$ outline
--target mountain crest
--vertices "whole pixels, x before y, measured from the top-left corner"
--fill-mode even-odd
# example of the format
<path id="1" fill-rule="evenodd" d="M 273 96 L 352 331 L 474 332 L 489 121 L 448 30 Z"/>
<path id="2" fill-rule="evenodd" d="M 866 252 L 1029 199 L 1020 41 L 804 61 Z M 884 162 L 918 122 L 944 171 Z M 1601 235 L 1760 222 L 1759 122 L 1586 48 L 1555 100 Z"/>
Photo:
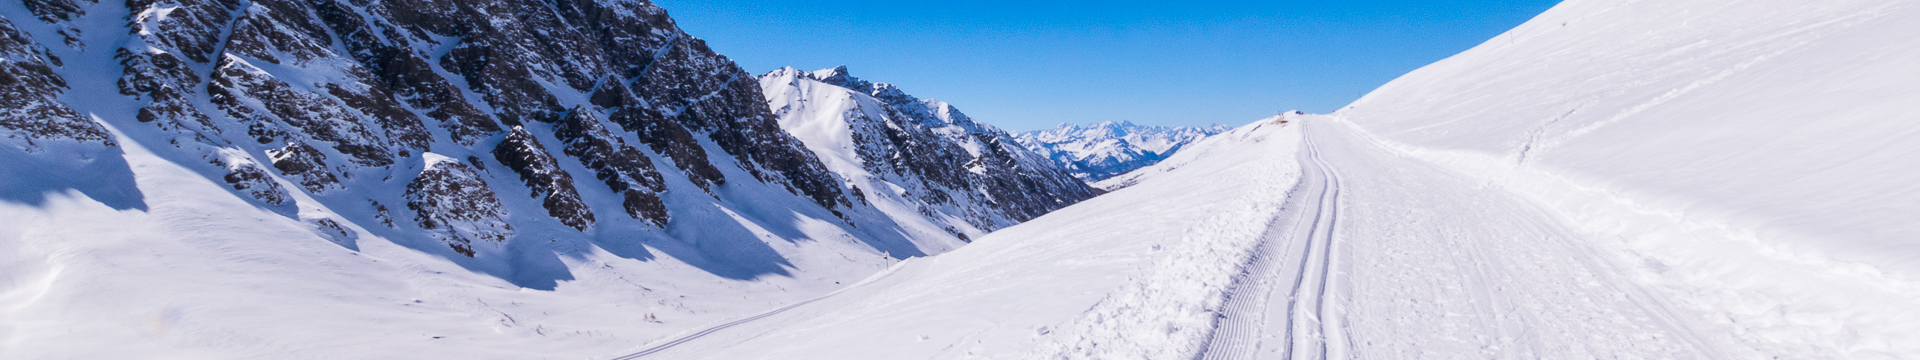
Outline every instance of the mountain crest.
<path id="1" fill-rule="evenodd" d="M 781 126 L 803 141 L 838 174 L 863 189 L 903 189 L 922 195 L 903 198 L 889 196 L 865 198 L 870 201 L 895 203 L 894 208 L 919 208 L 929 212 L 944 213 L 965 223 L 936 224 L 951 231 L 976 234 L 1013 224 L 1091 197 L 1095 191 L 1054 164 L 1020 146 L 1008 133 L 992 126 L 975 122 L 946 102 L 919 99 L 888 83 L 873 83 L 853 77 L 844 66 L 808 72 L 786 67 L 761 76 L 761 85 Z M 987 211 L 954 211 L 981 207 Z"/>

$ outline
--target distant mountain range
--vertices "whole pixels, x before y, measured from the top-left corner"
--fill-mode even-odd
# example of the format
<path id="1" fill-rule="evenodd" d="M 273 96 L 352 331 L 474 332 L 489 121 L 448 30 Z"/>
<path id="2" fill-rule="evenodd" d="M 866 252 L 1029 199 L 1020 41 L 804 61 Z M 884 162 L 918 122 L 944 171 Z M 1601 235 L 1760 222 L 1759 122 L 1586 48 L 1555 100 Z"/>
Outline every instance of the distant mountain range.
<path id="1" fill-rule="evenodd" d="M 1212 135 L 1227 131 L 1229 127 L 1218 125 L 1203 127 L 1190 126 L 1186 127 L 1144 126 L 1124 121 L 1118 122 L 1108 121 L 1089 125 L 1064 124 L 1052 129 L 1025 132 L 1014 134 L 1020 144 L 1050 159 L 1077 177 L 1088 182 L 1094 182 L 1106 179 L 1157 163 L 1191 144 Z"/>

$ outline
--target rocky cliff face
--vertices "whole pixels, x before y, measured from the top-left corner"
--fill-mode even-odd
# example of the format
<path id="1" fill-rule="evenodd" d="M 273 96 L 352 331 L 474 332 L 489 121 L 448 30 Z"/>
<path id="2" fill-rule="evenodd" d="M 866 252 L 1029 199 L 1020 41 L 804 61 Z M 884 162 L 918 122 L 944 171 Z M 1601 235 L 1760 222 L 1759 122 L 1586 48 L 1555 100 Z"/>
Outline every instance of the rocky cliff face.
<path id="1" fill-rule="evenodd" d="M 835 172 L 852 183 L 862 201 L 884 201 L 883 209 L 908 209 L 940 219 L 958 219 L 941 224 L 957 234 L 989 231 L 1026 220 L 1094 196 L 1096 192 L 1055 165 L 1015 144 L 1010 134 L 989 125 L 975 122 L 946 102 L 916 99 L 890 84 L 870 82 L 851 76 L 844 67 L 808 72 L 787 67 L 761 76 L 759 81 L 781 126 L 800 139 Z"/>
<path id="2" fill-rule="evenodd" d="M 1193 127 L 1142 126 L 1126 122 L 1113 122 L 1109 121 L 1090 125 L 1063 124 L 1056 128 L 1015 134 L 1020 144 L 1050 159 L 1069 171 L 1075 176 L 1090 182 L 1100 181 L 1157 163 L 1187 146 L 1207 137 L 1231 129 L 1225 126 Z"/>
<path id="3" fill-rule="evenodd" d="M 971 230 L 864 232 L 881 252 L 910 255 L 944 250 L 955 239 L 1030 218 L 1091 196 L 1085 185 L 1032 161 L 1003 132 L 972 122 L 943 104 L 923 102 L 879 85 L 868 90 L 891 106 L 899 127 L 857 138 L 876 171 L 918 182 L 900 189 L 849 181 L 782 128 L 755 78 L 677 27 L 664 10 L 645 0 L 470 1 L 450 0 L 329 0 L 293 1 L 191 0 L 26 0 L 0 9 L 0 140 L 29 155 L 73 147 L 76 158 L 119 154 L 107 124 L 170 160 L 191 167 L 257 204 L 318 225 L 315 231 L 437 240 L 441 252 L 476 258 L 532 233 L 542 238 L 620 238 L 600 231 L 661 231 L 632 241 L 663 237 L 698 242 L 713 223 L 791 220 L 716 216 L 712 208 L 785 207 L 789 216 L 822 218 L 845 229 L 964 218 Z M 869 202 L 870 195 L 921 198 L 929 208 L 911 213 L 881 211 Z"/>
<path id="4" fill-rule="evenodd" d="M 84 117 L 58 98 L 69 89 L 69 83 L 54 70 L 64 63 L 27 34 L 20 31 L 10 19 L 0 18 L 0 134 L 8 144 L 32 152 L 42 149 L 42 141 L 75 141 L 93 143 L 103 146 L 113 145 L 105 129 Z"/>

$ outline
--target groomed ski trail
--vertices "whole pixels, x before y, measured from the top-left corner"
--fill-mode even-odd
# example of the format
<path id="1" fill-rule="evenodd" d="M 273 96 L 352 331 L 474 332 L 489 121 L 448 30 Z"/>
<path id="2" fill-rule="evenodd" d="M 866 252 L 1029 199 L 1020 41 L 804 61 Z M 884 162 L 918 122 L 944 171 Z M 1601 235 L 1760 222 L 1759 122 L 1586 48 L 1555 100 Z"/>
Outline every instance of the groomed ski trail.
<path id="1" fill-rule="evenodd" d="M 1345 330 L 1336 308 L 1339 304 L 1336 282 L 1335 227 L 1338 221 L 1340 194 L 1339 178 L 1321 156 L 1309 138 L 1304 138 L 1299 156 L 1303 169 L 1302 178 L 1290 195 L 1279 218 L 1266 233 L 1252 258 L 1228 295 L 1215 332 L 1198 358 L 1204 360 L 1253 359 L 1264 348 L 1280 351 L 1280 358 L 1340 358 L 1344 354 Z M 1277 319 L 1280 332 L 1274 333 L 1267 329 L 1268 323 Z M 1271 315 L 1268 310 L 1275 306 L 1285 310 Z M 1287 291 L 1283 297 L 1274 297 L 1281 288 Z"/>
<path id="2" fill-rule="evenodd" d="M 1626 276 L 1607 254 L 1586 246 L 1551 213 L 1503 190 L 1394 153 L 1362 138 L 1337 118 L 1311 115 L 1299 123 L 1304 134 L 1299 155 L 1304 175 L 1242 274 L 1227 293 L 1214 330 L 1196 359 L 1316 359 L 1442 357 L 1527 358 L 1654 358 L 1693 359 L 1732 358 L 1718 336 L 1701 336 L 1706 326 L 1679 315 Z"/>

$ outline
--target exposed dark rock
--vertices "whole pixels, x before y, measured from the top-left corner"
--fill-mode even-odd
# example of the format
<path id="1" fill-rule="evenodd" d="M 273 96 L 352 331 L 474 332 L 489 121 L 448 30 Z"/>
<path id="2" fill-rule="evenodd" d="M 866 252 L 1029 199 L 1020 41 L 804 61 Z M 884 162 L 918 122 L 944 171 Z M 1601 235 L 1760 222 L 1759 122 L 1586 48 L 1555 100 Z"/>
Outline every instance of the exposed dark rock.
<path id="1" fill-rule="evenodd" d="M 581 201 L 570 174 L 560 168 L 558 163 L 537 140 L 533 135 L 522 128 L 516 126 L 492 152 L 496 160 L 515 172 L 531 191 L 531 198 L 543 199 L 542 206 L 547 209 L 549 215 L 578 230 L 585 231 L 595 222 L 594 213 Z"/>
<path id="2" fill-rule="evenodd" d="M 476 256 L 475 241 L 485 244 L 506 242 L 514 233 L 513 227 L 506 222 L 507 213 L 497 197 L 484 180 L 467 165 L 436 154 L 427 153 L 425 170 L 407 186 L 406 195 L 408 209 L 414 212 L 414 220 L 432 236 L 444 242 L 457 252 L 470 257 Z"/>
<path id="3" fill-rule="evenodd" d="M 229 56 L 220 62 L 208 91 L 211 100 L 231 117 L 250 127 L 249 135 L 258 138 L 262 137 L 290 142 L 302 138 L 333 144 L 332 149 L 348 157 L 348 161 L 361 166 L 384 166 L 392 164 L 391 153 L 383 141 L 364 125 L 355 121 L 360 115 L 350 113 L 342 104 L 324 95 L 295 88 L 238 57 Z"/>
<path id="4" fill-rule="evenodd" d="M 24 5 L 41 20 L 50 23 L 71 20 L 85 13 L 81 3 L 71 0 L 25 0 Z M 87 1 L 86 4 L 91 4 L 95 1 Z"/>
<path id="5" fill-rule="evenodd" d="M 186 64 L 170 53 L 137 53 L 121 48 L 116 55 L 124 69 L 123 75 L 118 81 L 119 92 L 147 102 L 138 110 L 137 119 L 141 122 L 152 123 L 164 130 L 197 134 L 204 138 L 218 137 L 219 131 L 209 118 L 192 106 L 189 89 L 200 81 L 201 77 Z"/>
<path id="6" fill-rule="evenodd" d="M 227 173 L 222 179 L 235 190 L 259 200 L 270 206 L 278 206 L 288 204 L 292 198 L 286 190 L 264 169 L 257 163 L 248 158 L 231 157 L 223 159 L 216 159 L 211 162 L 215 165 L 227 169 Z"/>
<path id="7" fill-rule="evenodd" d="M 240 195 L 270 206 L 286 206 L 303 191 L 328 208 L 371 206 L 373 221 L 401 230 L 380 201 L 394 202 L 396 180 L 425 165 L 406 185 L 407 208 L 424 233 L 471 257 L 488 252 L 483 245 L 511 239 L 514 221 L 546 221 L 533 216 L 512 217 L 495 196 L 516 177 L 551 217 L 582 232 L 615 221 L 637 221 L 665 229 L 685 211 L 672 206 L 708 206 L 702 199 L 667 195 L 697 188 L 721 204 L 746 203 L 725 197 L 782 189 L 822 209 L 793 209 L 804 216 L 826 212 L 847 220 L 875 214 L 868 196 L 894 197 L 892 189 L 854 189 L 779 125 L 754 78 L 699 39 L 682 32 L 664 10 L 647 0 L 307 0 L 303 1 L 143 0 L 90 4 L 85 0 L 23 0 L 36 19 L 66 41 L 87 64 L 111 60 L 121 65 L 114 89 L 126 97 L 85 104 L 61 101 L 67 86 L 60 60 L 5 21 L 0 28 L 0 132 L 31 143 L 64 138 L 109 143 L 106 130 L 81 114 L 131 114 L 138 121 L 119 128 L 173 147 L 153 147 L 163 158 L 208 160 L 221 171 L 208 173 Z M 913 149 L 861 155 L 950 186 L 917 188 L 910 196 L 938 199 L 984 196 L 963 171 L 926 170 L 974 160 L 953 157 L 958 151 Z M 123 21 L 124 29 L 85 29 L 122 34 L 107 44 L 80 44 L 76 24 Z M 908 145 L 942 135 L 915 126 L 862 139 Z M 589 205 L 613 202 L 582 197 L 616 195 L 627 217 L 599 216 Z M 583 189 L 566 170 L 575 160 L 596 179 Z M 124 5 L 125 19 L 86 19 L 121 10 L 100 8 Z M 489 155 L 514 173 L 488 171 Z M 354 221 L 370 212 L 341 212 Z"/>
<path id="8" fill-rule="evenodd" d="M 339 187 L 339 179 L 327 165 L 326 161 L 326 154 L 304 143 L 304 142 L 288 142 L 283 148 L 264 150 L 272 160 L 273 167 L 300 185 L 310 193 L 322 193 Z"/>
<path id="9" fill-rule="evenodd" d="M 336 243 L 346 244 L 358 239 L 357 233 L 346 228 L 341 224 L 333 219 L 325 218 L 318 218 L 306 221 L 306 223 L 313 227 L 315 232 L 320 236 Z"/>
<path id="10" fill-rule="evenodd" d="M 764 182 L 783 183 L 789 186 L 788 190 L 811 198 L 827 210 L 851 205 L 841 192 L 841 182 L 837 176 L 828 171 L 822 163 L 796 139 L 779 128 L 767 106 L 756 82 L 742 72 L 740 76 L 729 80 L 719 92 L 691 105 L 678 117 L 682 123 L 709 131 L 709 137 L 724 150 L 738 159 L 742 167 Z"/>
<path id="11" fill-rule="evenodd" d="M 388 228 L 397 228 L 389 208 L 377 201 L 373 200 L 368 200 L 369 205 L 375 210 L 374 215 L 375 219 Z"/>
<path id="12" fill-rule="evenodd" d="M 821 71 L 804 72 L 789 68 L 763 75 L 763 86 L 782 91 L 800 91 L 801 81 L 814 81 L 843 88 L 871 98 L 882 108 L 873 110 L 883 116 L 869 116 L 869 111 L 848 111 L 845 119 L 862 166 L 876 174 L 892 174 L 897 181 L 920 183 L 913 195 L 925 204 L 975 203 L 991 211 L 965 206 L 964 218 L 978 228 L 994 229 L 992 218 L 996 213 L 1014 221 L 1024 221 L 1095 196 L 1094 190 L 1047 160 L 1017 145 L 1009 134 L 999 129 L 976 122 L 946 103 L 915 98 L 890 84 L 869 82 L 850 75 L 844 66 Z M 776 102 L 774 113 L 786 116 L 804 104 L 784 104 Z M 932 217 L 933 210 L 923 208 L 922 213 Z"/>
<path id="13" fill-rule="evenodd" d="M 63 139 L 114 145 L 106 130 L 59 100 L 59 96 L 67 87 L 67 82 L 50 67 L 46 51 L 26 34 L 16 29 L 11 21 L 0 17 L 0 136 L 25 145 L 30 151 L 38 146 L 40 142 Z"/>
<path id="14" fill-rule="evenodd" d="M 529 121 L 552 122 L 563 109 L 556 98 L 535 80 L 534 74 L 524 65 L 532 61 L 525 56 L 529 53 L 515 47 L 516 42 L 504 39 L 483 37 L 466 39 L 440 60 L 441 67 L 463 75 L 471 90 L 480 94 L 494 107 L 493 115 L 506 125 L 517 126 Z"/>
<path id="15" fill-rule="evenodd" d="M 633 97 L 626 86 L 620 80 L 609 78 L 592 96 L 593 103 L 610 111 L 609 120 L 638 135 L 639 139 L 655 152 L 666 155 L 680 169 L 686 173 L 690 181 L 704 189 L 710 189 L 712 185 L 725 183 L 724 175 L 708 161 L 705 150 L 687 129 L 679 123 L 668 119 L 657 110 L 644 106 L 645 102 Z"/>
<path id="16" fill-rule="evenodd" d="M 554 125 L 554 135 L 564 143 L 563 152 L 567 155 L 579 159 L 582 165 L 593 171 L 595 178 L 605 183 L 610 190 L 623 195 L 623 206 L 632 218 L 648 220 L 657 226 L 665 226 L 668 220 L 668 213 L 658 194 L 667 190 L 665 182 L 648 157 L 608 131 L 596 113 L 582 107 L 577 107 Z"/>

